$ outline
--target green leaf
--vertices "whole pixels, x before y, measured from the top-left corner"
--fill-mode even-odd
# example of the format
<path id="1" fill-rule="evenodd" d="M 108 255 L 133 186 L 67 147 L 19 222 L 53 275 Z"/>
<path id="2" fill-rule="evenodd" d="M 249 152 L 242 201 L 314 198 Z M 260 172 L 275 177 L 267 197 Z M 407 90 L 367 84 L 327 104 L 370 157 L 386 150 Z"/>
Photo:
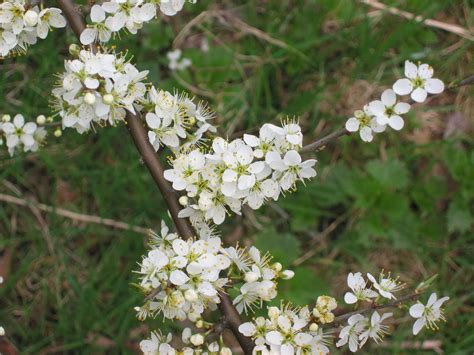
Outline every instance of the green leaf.
<path id="1" fill-rule="evenodd" d="M 407 186 L 408 178 L 408 172 L 406 167 L 404 163 L 400 161 L 396 160 L 391 160 L 384 162 L 377 160 L 372 160 L 366 164 L 366 169 L 370 175 L 374 178 L 383 186 L 389 188 L 398 189 L 402 189 Z"/>
<path id="2" fill-rule="evenodd" d="M 301 267 L 294 269 L 295 275 L 293 279 L 280 282 L 279 286 L 282 290 L 280 294 L 282 299 L 287 300 L 291 300 L 292 303 L 296 305 L 306 305 L 316 300 L 318 296 L 329 293 L 329 287 L 325 281 L 317 276 L 313 270 L 305 267 Z"/>
<path id="3" fill-rule="evenodd" d="M 284 266 L 288 265 L 300 255 L 300 242 L 296 237 L 290 234 L 281 234 L 271 228 L 265 231 L 264 231 L 256 236 L 255 246 L 264 253 L 267 251 L 271 253 L 274 257 L 274 261 L 281 262 Z"/>
<path id="4" fill-rule="evenodd" d="M 473 217 L 469 209 L 469 206 L 465 203 L 459 198 L 452 200 L 449 206 L 447 217 L 448 230 L 450 233 L 457 232 L 463 233 L 469 231 L 473 222 L 474 222 Z"/>

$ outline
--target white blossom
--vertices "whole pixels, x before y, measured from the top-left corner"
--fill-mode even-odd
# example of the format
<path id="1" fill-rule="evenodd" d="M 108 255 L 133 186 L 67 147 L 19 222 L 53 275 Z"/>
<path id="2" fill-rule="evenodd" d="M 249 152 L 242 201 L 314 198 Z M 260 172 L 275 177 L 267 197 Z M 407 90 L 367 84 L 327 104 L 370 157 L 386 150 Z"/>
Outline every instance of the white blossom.
<path id="1" fill-rule="evenodd" d="M 378 281 L 369 273 L 367 273 L 367 277 L 372 283 L 374 287 L 380 294 L 382 296 L 389 299 L 397 299 L 392 293 L 399 291 L 404 288 L 404 285 L 399 283 L 396 279 L 391 279 L 390 275 L 386 276 L 382 272 L 379 277 Z"/>
<path id="2" fill-rule="evenodd" d="M 436 293 L 432 293 L 426 305 L 424 305 L 420 302 L 410 307 L 409 313 L 413 318 L 417 319 L 413 326 L 413 334 L 417 335 L 425 326 L 434 330 L 438 329 L 437 322 L 440 320 L 445 320 L 442 307 L 441 307 L 443 303 L 450 299 L 447 297 L 443 297 L 438 299 Z"/>
<path id="3" fill-rule="evenodd" d="M 375 298 L 378 294 L 374 291 L 366 287 L 367 283 L 360 272 L 355 273 L 349 273 L 347 279 L 347 283 L 352 292 L 346 292 L 344 299 L 347 304 L 353 304 L 359 301 L 366 301 L 371 299 L 369 298 Z"/>
<path id="4" fill-rule="evenodd" d="M 77 59 L 65 60 L 65 72 L 61 75 L 58 85 L 52 92 L 55 99 L 54 105 L 62 120 L 63 128 L 75 128 L 80 134 L 89 131 L 95 124 L 100 125 L 110 124 L 115 125 L 125 119 L 126 110 L 134 112 L 136 103 L 144 98 L 146 88 L 143 82 L 148 72 L 138 70 L 122 56 L 109 53 L 93 53 L 87 50 L 81 50 Z"/>
<path id="5" fill-rule="evenodd" d="M 364 330 L 367 319 L 360 314 L 356 314 L 351 316 L 348 320 L 348 325 L 342 328 L 339 334 L 339 338 L 340 338 L 336 344 L 337 347 L 340 347 L 349 344 L 349 348 L 351 352 L 356 352 L 360 347 L 359 338 Z"/>
<path id="6" fill-rule="evenodd" d="M 381 317 L 377 311 L 373 311 L 370 321 L 367 318 L 366 323 L 366 329 L 360 334 L 359 339 L 360 343 L 359 346 L 362 347 L 366 343 L 369 338 L 373 339 L 377 343 L 382 342 L 384 335 L 388 334 L 389 326 L 382 324 L 383 321 L 393 315 L 392 313 L 384 313 Z"/>
<path id="7" fill-rule="evenodd" d="M 399 95 L 410 95 L 413 100 L 420 103 L 425 101 L 428 94 L 438 94 L 444 91 L 444 84 L 441 80 L 433 78 L 434 69 L 427 64 L 421 64 L 417 65 L 407 60 L 405 63 L 405 78 L 397 80 L 393 86 L 394 92 Z"/>
<path id="8" fill-rule="evenodd" d="M 3 134 L 5 136 L 6 144 L 10 156 L 13 156 L 16 151 L 20 150 L 24 152 L 33 151 L 37 151 L 44 140 L 46 136 L 46 132 L 44 128 L 39 126 L 34 122 L 25 122 L 24 116 L 20 114 L 14 115 L 14 117 L 12 122 L 5 120 L 0 124 L 0 138 Z"/>
<path id="9" fill-rule="evenodd" d="M 411 106 L 407 103 L 401 102 L 397 102 L 396 93 L 391 89 L 387 89 L 382 93 L 381 100 L 372 101 L 369 105 L 371 111 L 375 116 L 377 123 L 382 126 L 387 125 L 397 131 L 402 129 L 404 125 L 404 121 L 401 115 L 407 113 Z"/>
<path id="10" fill-rule="evenodd" d="M 167 53 L 167 57 L 169 62 L 168 66 L 170 70 L 174 71 L 177 70 L 183 70 L 191 66 L 192 62 L 189 58 L 181 57 L 182 56 L 182 52 L 179 48 L 174 50 Z"/>
<path id="11" fill-rule="evenodd" d="M 23 0 L 6 0 L 0 3 L 0 56 L 4 57 L 16 52 L 25 52 L 29 46 L 35 44 L 38 38 L 42 39 L 46 38 L 50 28 L 62 28 L 66 26 L 66 21 L 61 14 L 61 10 L 56 8 L 43 8 L 41 11 L 37 5 L 32 7 Z"/>
<path id="12" fill-rule="evenodd" d="M 355 111 L 354 117 L 349 118 L 346 122 L 345 127 L 347 131 L 351 132 L 355 132 L 359 131 L 360 138 L 365 142 L 372 142 L 374 133 L 379 133 L 384 131 L 386 126 L 384 125 L 380 125 L 374 115 L 368 104 L 361 110 Z"/>

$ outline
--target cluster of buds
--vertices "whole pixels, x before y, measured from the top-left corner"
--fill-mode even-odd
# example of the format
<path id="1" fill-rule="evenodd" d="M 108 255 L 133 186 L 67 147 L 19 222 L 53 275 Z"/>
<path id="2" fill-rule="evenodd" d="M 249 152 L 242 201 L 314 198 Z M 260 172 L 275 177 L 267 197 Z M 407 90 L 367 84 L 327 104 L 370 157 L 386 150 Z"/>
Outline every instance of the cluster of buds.
<path id="1" fill-rule="evenodd" d="M 239 295 L 234 298 L 233 302 L 237 310 L 241 313 L 245 311 L 251 310 L 255 307 L 261 307 L 263 303 L 270 301 L 277 296 L 277 288 L 279 279 L 290 279 L 294 276 L 294 272 L 290 270 L 283 270 L 281 263 L 271 263 L 272 256 L 268 253 L 262 256 L 259 250 L 253 246 L 248 249 L 230 247 L 225 249 L 225 254 L 229 257 L 237 272 L 236 279 L 244 281 L 239 288 Z"/>
<path id="2" fill-rule="evenodd" d="M 424 102 L 429 94 L 438 94 L 444 91 L 444 84 L 441 80 L 432 78 L 434 72 L 432 67 L 427 64 L 422 64 L 416 65 L 409 61 L 405 61 L 405 78 L 397 80 L 393 86 L 393 89 L 388 89 L 383 92 L 380 100 L 375 100 L 364 106 L 363 110 L 359 110 L 354 113 L 354 117 L 348 119 L 345 126 L 348 132 L 355 132 L 359 131 L 360 138 L 366 142 L 372 142 L 374 134 L 384 132 L 387 126 L 397 131 L 401 130 L 404 126 L 404 122 L 402 115 L 408 113 L 410 109 L 410 104 L 403 102 L 399 102 L 397 95 L 410 95 L 413 101 L 418 102 Z"/>
<path id="3" fill-rule="evenodd" d="M 62 28 L 66 26 L 66 20 L 62 15 L 60 9 L 54 8 L 40 8 L 36 6 L 31 7 L 25 0 L 5 0 L 0 3 L 0 56 L 4 57 L 15 52 L 25 52 L 29 46 L 37 43 L 37 38 L 44 39 L 46 38 L 51 28 Z"/>
<path id="4" fill-rule="evenodd" d="M 337 308 L 337 304 L 336 300 L 332 297 L 328 296 L 319 296 L 317 300 L 316 304 L 312 311 L 313 316 L 315 317 L 316 321 L 322 324 L 331 323 L 334 321 L 334 314 L 331 312 Z"/>
<path id="5" fill-rule="evenodd" d="M 81 34 L 80 39 L 82 44 L 87 45 L 97 41 L 104 43 L 108 42 L 113 35 L 124 29 L 128 32 L 134 34 L 143 27 L 143 24 L 150 21 L 156 17 L 157 9 L 157 1 L 131 0 L 112 0 L 106 1 L 99 5 L 95 5 L 91 8 L 91 12 L 90 16 L 91 22 Z M 183 9 L 185 0 L 159 0 L 159 10 L 164 14 L 168 16 L 173 16 Z"/>
<path id="6" fill-rule="evenodd" d="M 218 225 L 224 222 L 226 214 L 230 210 L 239 215 L 243 204 L 247 205 L 254 209 L 259 209 L 267 199 L 277 200 L 282 192 L 289 192 L 295 189 L 296 183 L 317 176 L 314 167 L 316 159 L 303 160 L 298 151 L 302 146 L 303 137 L 300 126 L 295 121 L 289 121 L 280 127 L 272 124 L 266 124 L 261 127 L 259 137 L 245 134 L 243 139 L 236 139 L 230 142 L 220 137 L 215 138 L 206 153 L 199 149 L 196 149 L 178 154 L 172 162 L 172 169 L 165 170 L 165 178 L 172 183 L 175 190 L 187 192 L 186 208 L 180 212 L 180 217 L 189 217 L 194 226 L 198 228 L 204 223 L 211 221 Z"/>
<path id="7" fill-rule="evenodd" d="M 183 240 L 173 233 L 168 233 L 168 229 L 163 222 L 161 236 L 155 236 L 151 244 L 151 249 L 143 259 L 138 272 L 141 276 L 140 288 L 148 295 L 146 303 L 141 307 L 136 308 L 139 318 L 144 319 L 149 315 L 154 316 L 161 313 L 165 318 L 182 320 L 187 319 L 197 321 L 206 308 L 215 309 L 220 300 L 218 293 L 226 284 L 228 280 L 220 275 L 221 271 L 229 268 L 231 261 L 223 252 L 220 238 L 215 237 L 207 240 Z"/>
<path id="8" fill-rule="evenodd" d="M 214 117 L 214 113 L 208 109 L 207 105 L 201 101 L 196 104 L 187 94 L 172 94 L 169 92 L 151 87 L 148 91 L 146 98 L 140 103 L 143 107 L 142 111 L 148 128 L 148 135 L 149 141 L 157 151 L 162 146 L 166 146 L 176 152 L 179 150 L 185 151 L 199 143 L 206 132 L 216 132 L 216 128 L 208 122 Z"/>
<path id="9" fill-rule="evenodd" d="M 77 55 L 76 59 L 65 61 L 65 72 L 60 75 L 60 80 L 57 87 L 53 91 L 54 105 L 62 120 L 63 127 L 70 127 L 76 129 L 79 134 L 90 130 L 94 124 L 103 125 L 107 124 L 114 125 L 125 118 L 126 111 L 135 112 L 134 106 L 135 102 L 143 98 L 146 92 L 146 86 L 143 82 L 149 71 L 140 71 L 123 56 L 110 53 L 96 53 L 86 50 L 80 50 L 75 46 L 71 46 L 71 53 Z"/>
<path id="10" fill-rule="evenodd" d="M 6 114 L 1 116 L 0 127 L 0 146 L 5 142 L 10 156 L 14 155 L 16 151 L 31 152 L 37 151 L 46 138 L 47 133 L 44 127 L 39 127 L 46 123 L 46 117 L 43 115 L 38 116 L 36 122 L 25 122 L 24 116 L 20 114 L 16 114 L 12 119 L 10 115 Z"/>

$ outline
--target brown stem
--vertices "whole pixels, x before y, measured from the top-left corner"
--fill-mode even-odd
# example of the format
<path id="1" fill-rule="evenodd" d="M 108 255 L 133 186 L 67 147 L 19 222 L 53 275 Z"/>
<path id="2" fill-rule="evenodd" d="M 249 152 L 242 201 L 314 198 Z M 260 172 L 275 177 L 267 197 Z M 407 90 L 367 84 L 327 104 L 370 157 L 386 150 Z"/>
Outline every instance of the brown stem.
<path id="1" fill-rule="evenodd" d="M 127 111 L 126 120 L 129 131 L 142 158 L 166 202 L 167 207 L 177 228 L 179 234 L 184 238 L 194 237 L 196 233 L 187 219 L 182 219 L 177 216 L 180 208 L 177 195 L 174 192 L 168 181 L 164 178 L 162 165 L 152 145 L 149 143 L 146 131 L 140 119 L 135 115 Z M 239 314 L 233 305 L 227 294 L 220 293 L 221 303 L 218 304 L 219 309 L 224 316 L 229 327 L 238 341 L 245 354 L 251 354 L 254 346 L 252 340 L 239 332 L 238 328 L 242 322 Z M 78 9 L 72 0 L 58 0 L 59 7 L 62 9 L 74 32 L 78 38 L 85 27 L 83 19 Z M 95 47 L 91 47 L 91 51 L 95 51 Z"/>
<path id="2" fill-rule="evenodd" d="M 342 136 L 347 134 L 347 135 L 351 133 L 344 128 L 335 131 L 322 138 L 307 145 L 302 148 L 301 151 L 302 153 L 316 151 L 320 148 L 321 148 L 325 146 L 332 141 L 337 139 Z"/>
<path id="3" fill-rule="evenodd" d="M 413 293 L 409 294 L 398 299 L 390 303 L 385 304 L 381 305 L 373 304 L 369 307 L 356 311 L 346 313 L 339 316 L 334 319 L 334 323 L 340 323 L 345 320 L 356 314 L 364 314 L 376 310 L 388 308 L 396 308 L 405 302 L 411 300 L 418 298 L 421 293 L 419 290 L 415 290 Z"/>

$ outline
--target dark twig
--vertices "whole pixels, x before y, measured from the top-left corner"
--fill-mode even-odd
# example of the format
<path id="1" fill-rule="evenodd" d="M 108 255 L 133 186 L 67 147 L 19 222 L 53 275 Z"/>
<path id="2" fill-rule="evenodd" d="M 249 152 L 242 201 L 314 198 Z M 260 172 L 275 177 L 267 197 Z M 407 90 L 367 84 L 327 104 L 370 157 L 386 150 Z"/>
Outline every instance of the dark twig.
<path id="1" fill-rule="evenodd" d="M 416 299 L 422 293 L 418 290 L 416 290 L 412 293 L 398 299 L 390 303 L 385 304 L 381 305 L 373 304 L 369 307 L 360 310 L 347 313 L 343 314 L 339 316 L 334 319 L 334 323 L 340 323 L 345 320 L 356 314 L 364 314 L 372 311 L 389 308 L 397 308 L 405 302 Z"/>
<path id="2" fill-rule="evenodd" d="M 177 216 L 180 209 L 177 195 L 173 191 L 169 183 L 164 178 L 162 165 L 152 145 L 149 143 L 146 131 L 140 119 L 135 115 L 127 111 L 126 120 L 129 131 L 142 158 L 166 202 L 167 207 L 175 224 L 179 234 L 184 238 L 189 238 L 197 235 L 187 219 L 182 219 Z M 237 339 L 245 354 L 251 354 L 254 345 L 251 339 L 242 335 L 238 330 L 238 328 L 242 322 L 239 314 L 226 294 L 220 293 L 221 303 L 218 305 L 221 312 L 225 317 L 229 327 Z M 58 0 L 59 6 L 65 14 L 66 18 L 70 21 L 71 27 L 78 38 L 85 27 L 82 17 L 79 11 L 72 0 Z M 95 48 L 90 49 L 95 50 Z"/>
<path id="3" fill-rule="evenodd" d="M 348 135 L 351 133 L 344 128 L 335 131 L 322 138 L 303 147 L 301 150 L 302 153 L 313 151 L 316 151 L 321 148 L 325 146 L 332 141 L 333 141 L 344 135 Z"/>

